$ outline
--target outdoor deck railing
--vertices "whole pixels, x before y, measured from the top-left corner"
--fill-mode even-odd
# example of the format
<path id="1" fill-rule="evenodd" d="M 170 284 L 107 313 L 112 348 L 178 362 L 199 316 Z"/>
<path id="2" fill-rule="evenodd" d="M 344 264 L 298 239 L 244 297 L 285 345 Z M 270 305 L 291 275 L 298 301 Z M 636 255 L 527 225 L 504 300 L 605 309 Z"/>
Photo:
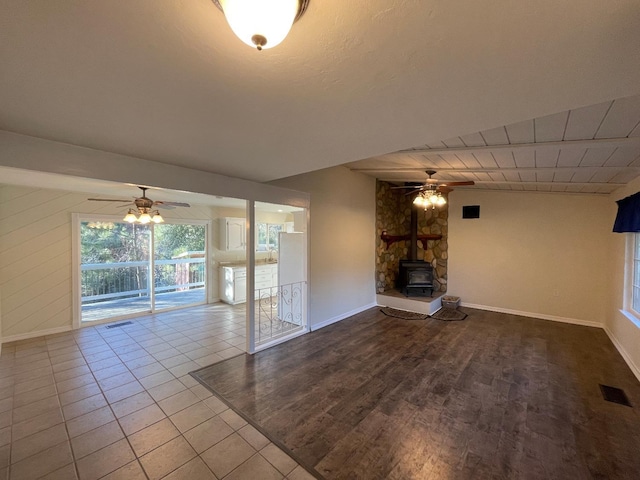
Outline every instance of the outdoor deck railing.
<path id="1" fill-rule="evenodd" d="M 122 262 L 91 264 L 81 264 L 81 273 L 82 301 L 83 304 L 115 299 L 149 296 L 151 291 L 149 270 L 150 264 L 146 261 L 139 262 Z M 163 292 L 183 291 L 195 288 L 202 288 L 205 284 L 205 258 L 182 258 L 182 259 L 154 260 L 155 293 Z"/>

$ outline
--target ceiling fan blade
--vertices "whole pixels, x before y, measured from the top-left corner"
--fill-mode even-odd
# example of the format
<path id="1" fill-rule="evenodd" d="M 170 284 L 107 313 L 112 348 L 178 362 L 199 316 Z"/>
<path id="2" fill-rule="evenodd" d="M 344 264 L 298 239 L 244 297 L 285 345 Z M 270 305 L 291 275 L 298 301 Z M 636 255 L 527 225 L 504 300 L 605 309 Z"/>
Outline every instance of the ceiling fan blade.
<path id="1" fill-rule="evenodd" d="M 475 181 L 460 181 L 454 182 L 456 181 L 452 182 L 443 182 L 442 181 L 441 186 L 470 186 L 475 185 Z"/>
<path id="2" fill-rule="evenodd" d="M 454 189 L 447 185 L 441 185 L 437 187 L 436 190 L 437 191 L 443 194 L 447 194 L 454 190 Z"/>
<path id="3" fill-rule="evenodd" d="M 422 188 L 424 187 L 418 187 L 420 188 L 415 188 L 415 189 L 406 193 L 405 192 L 405 196 L 411 195 L 424 189 Z"/>
<path id="4" fill-rule="evenodd" d="M 127 203 L 131 203 L 131 200 L 113 199 L 107 199 L 93 198 L 89 198 L 86 200 L 93 201 L 113 202 Z"/>
<path id="5" fill-rule="evenodd" d="M 409 189 L 407 188 L 414 189 L 419 189 L 424 188 L 424 185 L 418 184 L 414 185 L 397 186 L 389 187 L 392 189 Z"/>
<path id="6" fill-rule="evenodd" d="M 190 207 L 190 204 L 182 202 L 175 202 L 157 201 L 153 201 L 154 205 L 160 206 L 161 208 L 172 207 Z"/>

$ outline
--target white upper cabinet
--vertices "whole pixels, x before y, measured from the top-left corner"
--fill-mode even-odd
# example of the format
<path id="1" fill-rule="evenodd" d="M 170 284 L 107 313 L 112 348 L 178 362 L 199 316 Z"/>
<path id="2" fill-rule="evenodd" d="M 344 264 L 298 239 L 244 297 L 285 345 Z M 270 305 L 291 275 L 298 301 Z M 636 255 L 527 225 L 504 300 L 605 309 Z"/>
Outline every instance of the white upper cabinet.
<path id="1" fill-rule="evenodd" d="M 229 251 L 246 250 L 246 220 L 243 218 L 233 218 L 228 217 L 224 218 L 220 218 L 220 246 L 221 250 Z"/>

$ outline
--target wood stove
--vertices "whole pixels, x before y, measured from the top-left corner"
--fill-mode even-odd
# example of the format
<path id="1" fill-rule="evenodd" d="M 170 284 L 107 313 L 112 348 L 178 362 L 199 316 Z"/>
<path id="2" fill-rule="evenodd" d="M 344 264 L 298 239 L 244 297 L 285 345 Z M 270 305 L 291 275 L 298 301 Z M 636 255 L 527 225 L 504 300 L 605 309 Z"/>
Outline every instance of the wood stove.
<path id="1" fill-rule="evenodd" d="M 427 262 L 416 260 L 401 260 L 398 279 L 398 287 L 400 291 L 408 297 L 410 292 L 415 292 L 422 291 L 423 294 L 429 289 L 429 296 L 432 296 L 434 287 L 433 282 L 433 267 Z"/>

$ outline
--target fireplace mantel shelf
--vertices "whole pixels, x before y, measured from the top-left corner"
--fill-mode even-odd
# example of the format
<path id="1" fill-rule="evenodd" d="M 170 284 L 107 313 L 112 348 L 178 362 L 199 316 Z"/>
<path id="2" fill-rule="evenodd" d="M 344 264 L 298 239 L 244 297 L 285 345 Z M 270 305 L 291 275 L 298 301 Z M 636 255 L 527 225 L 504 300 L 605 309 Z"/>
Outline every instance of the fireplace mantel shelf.
<path id="1" fill-rule="evenodd" d="M 411 239 L 411 234 L 399 235 L 390 235 L 385 231 L 383 231 L 380 237 L 386 244 L 387 249 L 394 243 L 400 241 L 406 241 Z M 417 239 L 422 242 L 423 249 L 427 250 L 427 240 L 440 240 L 442 237 L 442 235 L 436 234 L 420 234 L 422 235 L 417 235 Z"/>

